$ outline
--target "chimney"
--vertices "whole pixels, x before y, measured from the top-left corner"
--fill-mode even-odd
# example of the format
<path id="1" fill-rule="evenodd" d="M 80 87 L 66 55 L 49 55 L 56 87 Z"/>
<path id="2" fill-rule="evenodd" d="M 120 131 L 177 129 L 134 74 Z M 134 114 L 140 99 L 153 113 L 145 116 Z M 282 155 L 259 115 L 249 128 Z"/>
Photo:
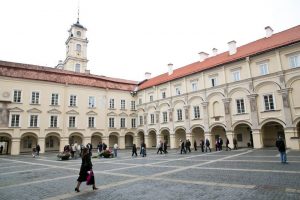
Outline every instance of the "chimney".
<path id="1" fill-rule="evenodd" d="M 207 57 L 208 59 L 209 54 L 208 54 L 204 52 L 201 52 L 199 53 L 200 57 L 200 62 L 204 61 Z"/>
<path id="2" fill-rule="evenodd" d="M 266 34 L 266 38 L 267 38 L 271 37 L 273 33 L 273 29 L 269 26 L 268 26 L 266 27 L 265 28 Z"/>
<path id="3" fill-rule="evenodd" d="M 168 65 L 168 75 L 172 75 L 173 73 L 173 65 L 174 64 L 170 63 Z"/>
<path id="4" fill-rule="evenodd" d="M 218 53 L 218 49 L 214 48 L 212 49 L 213 55 L 214 56 L 216 56 Z"/>
<path id="5" fill-rule="evenodd" d="M 228 42 L 229 51 L 229 55 L 232 55 L 236 53 L 237 51 L 236 45 L 236 41 L 233 40 L 233 41 Z"/>
<path id="6" fill-rule="evenodd" d="M 145 72 L 145 79 L 150 79 L 151 77 L 151 73 L 149 72 Z"/>

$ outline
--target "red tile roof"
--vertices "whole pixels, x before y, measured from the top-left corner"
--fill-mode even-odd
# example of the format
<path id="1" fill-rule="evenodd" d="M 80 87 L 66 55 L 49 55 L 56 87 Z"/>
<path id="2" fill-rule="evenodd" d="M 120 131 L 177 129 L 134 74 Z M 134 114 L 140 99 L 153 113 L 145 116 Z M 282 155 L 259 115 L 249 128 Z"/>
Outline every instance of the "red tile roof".
<path id="1" fill-rule="evenodd" d="M 90 74 L 79 73 L 63 70 L 53 68 L 34 65 L 25 64 L 17 63 L 12 62 L 0 61 L 0 76 L 27 79 L 53 82 L 65 84 L 69 84 L 87 86 L 102 88 L 106 88 L 119 90 L 132 91 L 134 90 L 138 83 L 137 81 L 133 81 L 127 80 L 94 75 Z"/>
<path id="2" fill-rule="evenodd" d="M 237 53 L 233 55 L 229 55 L 228 51 L 206 59 L 202 62 L 196 62 L 180 68 L 174 70 L 172 75 L 168 75 L 168 73 L 165 73 L 150 79 L 140 84 L 139 90 L 144 89 L 167 82 L 173 80 L 189 75 L 209 69 L 244 58 L 265 52 L 280 47 L 295 43 L 300 41 L 300 25 L 289 29 L 275 34 L 268 38 L 263 38 L 247 44 L 237 48 Z"/>

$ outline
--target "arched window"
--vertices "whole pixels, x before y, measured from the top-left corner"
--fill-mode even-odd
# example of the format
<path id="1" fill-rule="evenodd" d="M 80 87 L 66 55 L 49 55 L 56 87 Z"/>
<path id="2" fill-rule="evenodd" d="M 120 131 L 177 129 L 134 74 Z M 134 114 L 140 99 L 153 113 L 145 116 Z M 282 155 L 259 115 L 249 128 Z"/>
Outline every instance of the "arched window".
<path id="1" fill-rule="evenodd" d="M 78 62 L 75 66 L 75 72 L 80 72 L 80 64 Z"/>
<path id="2" fill-rule="evenodd" d="M 81 45 L 80 44 L 76 44 L 76 51 L 81 52 Z"/>

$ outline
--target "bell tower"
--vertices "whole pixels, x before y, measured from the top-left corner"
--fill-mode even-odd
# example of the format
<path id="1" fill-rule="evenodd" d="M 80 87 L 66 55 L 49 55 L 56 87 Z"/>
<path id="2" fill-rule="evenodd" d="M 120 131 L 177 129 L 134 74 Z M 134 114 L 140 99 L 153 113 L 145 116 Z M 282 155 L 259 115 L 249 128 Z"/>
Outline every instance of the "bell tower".
<path id="1" fill-rule="evenodd" d="M 86 37 L 86 33 L 87 29 L 79 23 L 79 9 L 78 12 L 78 16 L 77 21 L 75 24 L 71 25 L 71 27 L 68 32 L 69 32 L 69 36 L 65 43 L 66 45 L 66 58 L 64 62 L 63 63 L 63 69 L 75 72 L 85 73 L 87 68 L 87 45 L 88 41 Z"/>

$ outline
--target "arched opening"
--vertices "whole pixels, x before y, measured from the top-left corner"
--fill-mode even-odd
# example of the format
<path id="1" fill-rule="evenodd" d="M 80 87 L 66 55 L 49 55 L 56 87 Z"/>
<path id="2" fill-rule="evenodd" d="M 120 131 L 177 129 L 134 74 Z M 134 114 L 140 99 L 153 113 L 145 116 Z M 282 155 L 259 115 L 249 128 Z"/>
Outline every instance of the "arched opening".
<path id="1" fill-rule="evenodd" d="M 142 142 L 145 142 L 145 137 L 143 132 L 141 131 L 142 132 L 138 132 L 137 144 L 135 145 L 138 147 L 140 147 Z"/>
<path id="2" fill-rule="evenodd" d="M 149 142 L 148 140 L 149 148 L 155 147 L 153 148 L 155 148 L 157 143 L 156 134 L 156 132 L 154 131 L 150 131 L 148 136 Z"/>
<path id="3" fill-rule="evenodd" d="M 80 133 L 72 133 L 69 137 L 69 144 L 71 145 L 77 143 L 79 145 L 84 145 L 83 142 L 83 135 Z"/>
<path id="4" fill-rule="evenodd" d="M 219 125 L 216 126 L 211 129 L 212 139 L 211 143 L 211 147 L 215 147 L 215 145 L 216 141 L 220 138 L 222 138 L 223 142 L 223 146 L 225 146 L 226 137 L 226 133 L 224 127 L 223 127 Z"/>
<path id="5" fill-rule="evenodd" d="M 97 147 L 99 143 L 102 143 L 102 134 L 100 133 L 93 133 L 91 139 L 91 141 L 93 149 L 97 149 Z"/>
<path id="6" fill-rule="evenodd" d="M 163 142 L 167 142 L 167 146 L 170 146 L 170 132 L 167 130 L 162 130 L 161 133 L 162 138 L 161 138 Z"/>
<path id="7" fill-rule="evenodd" d="M 300 137 L 300 123 L 299 121 L 296 127 L 297 135 L 297 137 Z"/>
<path id="8" fill-rule="evenodd" d="M 45 152 L 54 152 L 59 151 L 60 147 L 60 135 L 57 133 L 50 133 L 46 135 L 45 140 Z"/>
<path id="9" fill-rule="evenodd" d="M 178 148 L 180 145 L 180 140 L 185 141 L 186 141 L 186 133 L 184 129 L 180 128 L 181 129 L 177 129 L 175 132 L 175 148 Z"/>
<path id="10" fill-rule="evenodd" d="M 36 147 L 37 143 L 37 139 L 38 139 L 37 135 L 33 133 L 26 133 L 22 135 L 20 145 L 20 153 L 31 153 L 33 148 Z"/>
<path id="11" fill-rule="evenodd" d="M 0 133 L 0 148 L 2 145 L 2 149 L 3 148 L 1 153 L 2 155 L 5 154 L 10 154 L 11 152 L 11 136 L 9 134 L 5 133 Z"/>
<path id="12" fill-rule="evenodd" d="M 215 101 L 213 104 L 213 116 L 216 117 L 220 116 L 220 105 L 218 101 Z"/>
<path id="13" fill-rule="evenodd" d="M 262 138 L 263 146 L 266 147 L 275 147 L 276 145 L 276 138 L 277 140 L 278 136 L 282 136 L 285 139 L 284 129 L 282 125 L 277 122 L 272 122 L 274 121 L 270 122 L 269 122 L 263 125 L 261 129 L 262 134 Z"/>
<path id="14" fill-rule="evenodd" d="M 248 124 L 242 123 L 235 126 L 234 130 L 234 134 L 233 138 L 236 139 L 238 148 L 239 147 L 252 147 L 254 146 L 253 141 L 252 132 L 251 128 Z"/>
<path id="15" fill-rule="evenodd" d="M 134 139 L 134 137 L 133 133 L 127 133 L 125 136 L 125 148 L 132 148 Z"/>
<path id="16" fill-rule="evenodd" d="M 204 130 L 203 129 L 199 127 L 196 127 L 192 129 L 192 135 L 193 141 L 191 141 L 193 147 L 194 141 L 196 141 L 198 147 L 200 145 L 200 141 L 202 140 L 205 141 L 204 132 Z"/>
<path id="17" fill-rule="evenodd" d="M 109 147 L 113 148 L 114 144 L 118 144 L 119 145 L 118 141 L 119 135 L 118 133 L 111 133 L 109 136 Z"/>

